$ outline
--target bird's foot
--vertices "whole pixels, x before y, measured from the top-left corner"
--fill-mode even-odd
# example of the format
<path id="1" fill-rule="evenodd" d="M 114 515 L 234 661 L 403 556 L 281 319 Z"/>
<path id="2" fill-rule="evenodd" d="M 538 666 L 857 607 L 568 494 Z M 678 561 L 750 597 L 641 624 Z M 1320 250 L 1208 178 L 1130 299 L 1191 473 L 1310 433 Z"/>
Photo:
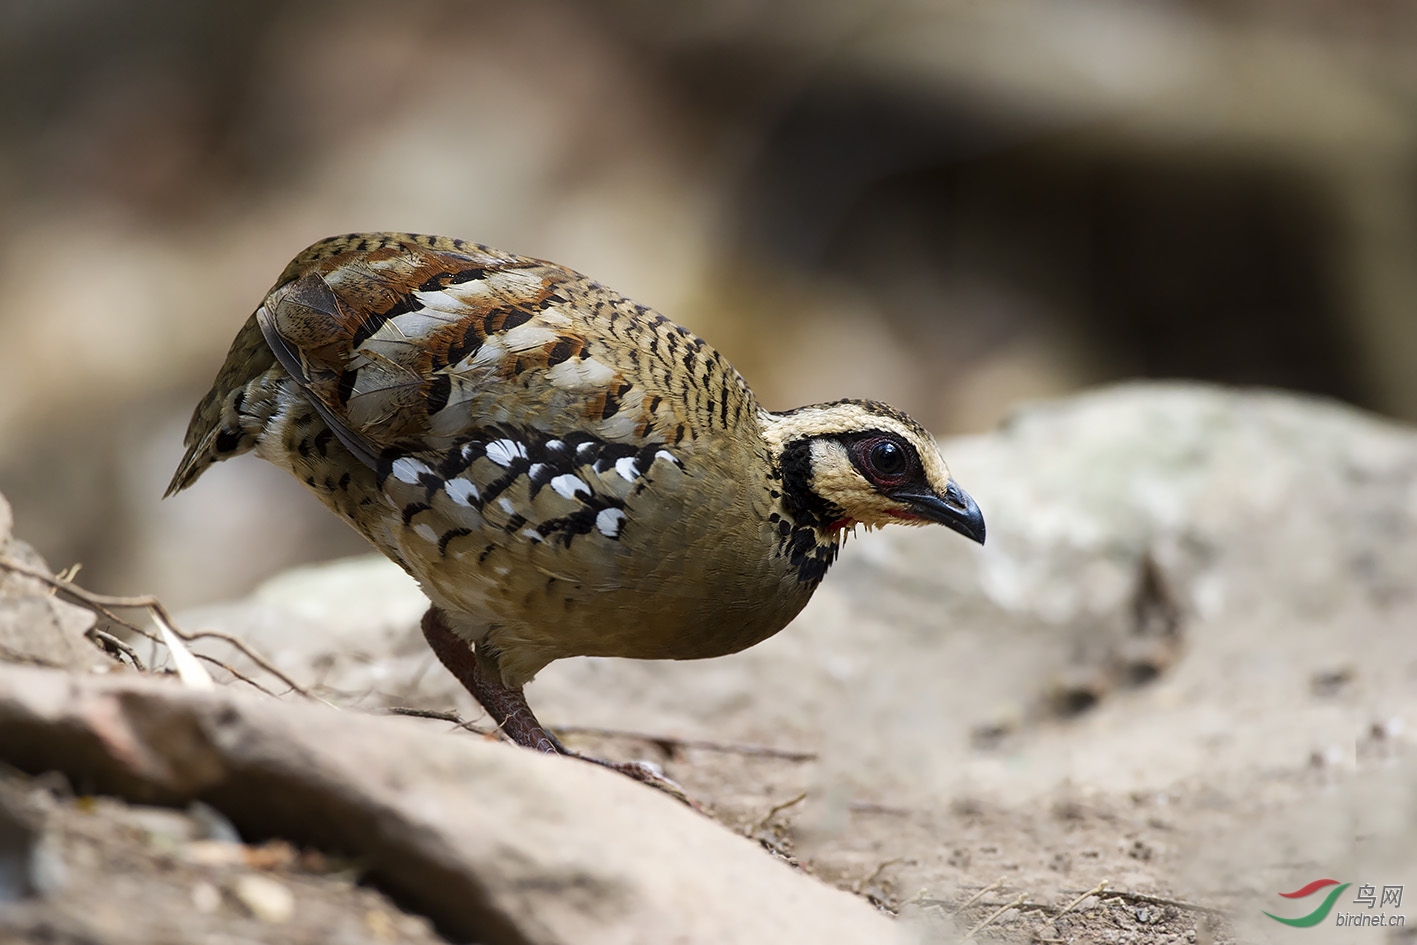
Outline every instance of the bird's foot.
<path id="1" fill-rule="evenodd" d="M 569 754 L 563 745 L 541 725 L 529 707 L 521 689 L 513 689 L 503 685 L 495 672 L 487 672 L 472 647 L 452 631 L 437 608 L 431 607 L 422 618 L 422 628 L 427 642 L 442 663 L 486 710 L 500 730 L 512 741 L 526 748 L 551 754 Z"/>
<path id="2" fill-rule="evenodd" d="M 430 608 L 423 617 L 422 626 L 426 640 L 445 667 L 454 675 L 483 707 L 506 737 L 520 746 L 544 753 L 564 755 L 614 770 L 632 779 L 659 789 L 701 813 L 706 813 L 699 804 L 689 797 L 682 787 L 642 762 L 611 762 L 570 751 L 536 719 L 520 688 L 513 689 L 503 685 L 497 674 L 486 669 L 468 643 L 455 635 L 436 608 Z"/>
<path id="3" fill-rule="evenodd" d="M 685 791 L 683 787 L 657 770 L 652 765 L 642 762 L 614 762 L 572 752 L 566 752 L 569 756 L 616 771 L 635 780 L 658 789 L 702 814 L 708 815 L 706 810 Z"/>

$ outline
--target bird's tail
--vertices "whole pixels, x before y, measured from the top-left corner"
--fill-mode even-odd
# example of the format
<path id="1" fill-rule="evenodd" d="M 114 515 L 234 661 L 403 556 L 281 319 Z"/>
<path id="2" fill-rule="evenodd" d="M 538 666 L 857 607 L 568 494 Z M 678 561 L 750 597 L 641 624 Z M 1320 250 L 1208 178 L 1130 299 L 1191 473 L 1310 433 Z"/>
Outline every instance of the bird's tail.
<path id="1" fill-rule="evenodd" d="M 265 341 L 253 315 L 238 333 L 212 387 L 195 408 L 184 439 L 187 450 L 164 494 L 170 496 L 190 486 L 208 468 L 215 463 L 251 450 L 256 446 L 258 435 L 268 417 L 269 397 L 260 396 L 269 385 L 261 382 L 276 362 Z"/>

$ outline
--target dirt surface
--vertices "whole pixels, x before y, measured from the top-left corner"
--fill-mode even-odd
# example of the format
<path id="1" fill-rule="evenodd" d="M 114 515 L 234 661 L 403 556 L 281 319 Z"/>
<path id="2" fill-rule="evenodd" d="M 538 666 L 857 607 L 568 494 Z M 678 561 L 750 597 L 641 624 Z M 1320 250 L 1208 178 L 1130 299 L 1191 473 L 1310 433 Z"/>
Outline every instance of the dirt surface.
<path id="1" fill-rule="evenodd" d="M 527 690 L 533 707 L 577 749 L 607 757 L 655 761 L 728 829 L 893 915 L 906 939 L 1035 942 L 1410 942 L 1405 928 L 1288 928 L 1263 915 L 1303 916 L 1322 898 L 1280 898 L 1320 877 L 1350 884 L 1335 913 L 1417 913 L 1409 903 L 1370 910 L 1352 900 L 1364 883 L 1417 895 L 1417 758 L 1409 731 L 1417 706 L 1417 434 L 1321 403 L 1197 388 L 1143 387 L 1108 391 L 1026 413 L 995 435 L 947 444 L 946 459 L 989 516 L 990 546 L 978 553 L 942 530 L 899 530 L 858 537 L 803 616 L 780 636 L 735 657 L 692 664 L 581 660 L 552 665 Z M 401 941 L 431 933 L 318 852 L 288 850 L 265 863 L 260 846 L 217 868 L 166 848 L 117 805 L 31 784 L 13 789 L 44 796 L 44 835 L 74 875 L 124 874 L 133 891 L 114 897 L 85 881 L 68 885 L 72 906 L 27 905 L 39 915 L 109 916 L 114 922 L 157 923 L 170 907 L 192 928 L 245 936 L 257 920 L 232 890 L 239 875 L 267 875 L 298 891 L 298 916 L 262 941 L 376 941 L 392 927 Z M 252 643 L 309 692 L 354 712 L 406 707 L 456 713 L 476 728 L 487 722 L 427 652 L 415 628 L 423 599 L 386 561 L 361 559 L 283 575 L 248 600 L 179 614 L 183 628 L 227 630 Z M 197 646 L 273 689 L 281 700 L 300 700 L 218 640 Z M 406 721 L 457 740 L 487 737 L 432 718 Z M 344 926 L 322 919 L 323 901 L 343 902 Z M 49 941 L 108 940 L 64 932 Z"/>
<path id="2" fill-rule="evenodd" d="M 360 864 L 331 858 L 278 841 L 252 846 L 230 842 L 237 834 L 214 810 L 197 808 L 194 812 L 127 804 L 113 799 L 75 796 L 64 780 L 51 777 L 34 784 L 8 778 L 4 788 L 6 816 L 20 816 L 42 827 L 40 886 L 45 895 L 6 903 L 0 931 L 7 941 L 60 942 L 268 942 L 431 943 L 444 941 L 425 918 L 404 913 L 376 890 L 360 884 Z"/>

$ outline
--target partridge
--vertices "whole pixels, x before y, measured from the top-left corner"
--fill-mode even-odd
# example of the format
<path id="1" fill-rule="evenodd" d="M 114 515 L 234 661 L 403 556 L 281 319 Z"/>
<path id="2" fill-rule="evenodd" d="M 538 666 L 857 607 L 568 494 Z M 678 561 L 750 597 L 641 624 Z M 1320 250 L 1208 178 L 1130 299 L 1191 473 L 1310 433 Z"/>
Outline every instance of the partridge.
<path id="1" fill-rule="evenodd" d="M 522 687 L 552 660 L 587 655 L 655 659 L 698 659 L 734 653 L 777 633 L 805 606 L 854 526 L 940 523 L 982 544 L 986 528 L 978 506 L 953 480 L 931 436 L 907 415 L 881 403 L 845 400 L 776 413 L 762 408 L 741 376 L 706 342 L 652 310 L 559 265 L 451 238 L 370 232 L 316 242 L 293 260 L 237 335 L 212 387 L 195 409 L 168 495 L 188 487 L 213 463 L 250 451 L 286 470 L 417 581 L 431 601 L 422 629 L 432 649 L 513 741 L 545 752 L 566 752 L 528 709 Z"/>

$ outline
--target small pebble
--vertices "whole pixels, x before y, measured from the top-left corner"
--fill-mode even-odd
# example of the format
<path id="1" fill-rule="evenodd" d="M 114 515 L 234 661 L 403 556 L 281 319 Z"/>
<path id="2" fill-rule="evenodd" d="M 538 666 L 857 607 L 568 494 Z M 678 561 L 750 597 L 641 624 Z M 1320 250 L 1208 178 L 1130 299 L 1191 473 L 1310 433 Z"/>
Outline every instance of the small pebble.
<path id="1" fill-rule="evenodd" d="M 1390 717 L 1390 718 L 1374 722 L 1370 727 L 1370 735 L 1374 740 L 1383 741 L 1389 740 L 1399 737 L 1405 728 L 1402 717 Z"/>
<path id="2" fill-rule="evenodd" d="M 51 895 L 61 890 L 68 884 L 69 874 L 64 855 L 57 839 L 51 835 L 43 835 L 33 850 L 31 861 L 31 877 L 35 890 L 41 895 Z"/>
<path id="3" fill-rule="evenodd" d="M 387 913 L 379 910 L 371 909 L 365 913 L 365 925 L 373 937 L 381 941 L 393 942 L 397 940 L 398 934 L 392 919 Z"/>
<path id="4" fill-rule="evenodd" d="M 269 877 L 258 875 L 247 875 L 237 879 L 233 885 L 232 892 L 239 902 L 256 918 L 271 924 L 282 924 L 289 921 L 294 915 L 295 901 L 293 893 L 283 884 Z"/>
<path id="5" fill-rule="evenodd" d="M 218 889 L 211 883 L 204 881 L 199 881 L 191 888 L 191 897 L 194 908 L 200 913 L 209 914 L 216 912 L 221 906 L 221 895 Z"/>
<path id="6" fill-rule="evenodd" d="M 1331 698 L 1343 694 L 1355 680 L 1356 672 L 1352 666 L 1339 666 L 1314 672 L 1310 678 L 1310 689 L 1313 695 L 1322 698 Z"/>
<path id="7" fill-rule="evenodd" d="M 243 845 L 216 840 L 197 840 L 186 844 L 182 849 L 182 858 L 185 862 L 195 865 L 212 867 L 244 865 L 246 849 Z"/>
<path id="8" fill-rule="evenodd" d="M 194 801 L 188 807 L 186 812 L 200 832 L 200 839 L 213 840 L 240 845 L 242 839 L 238 831 L 226 816 L 214 808 L 199 801 Z"/>
<path id="9" fill-rule="evenodd" d="M 1316 750 L 1311 753 L 1309 761 L 1311 767 L 1323 769 L 1335 767 L 1341 764 L 1345 758 L 1343 749 L 1335 745 L 1330 745 L 1320 750 Z"/>

